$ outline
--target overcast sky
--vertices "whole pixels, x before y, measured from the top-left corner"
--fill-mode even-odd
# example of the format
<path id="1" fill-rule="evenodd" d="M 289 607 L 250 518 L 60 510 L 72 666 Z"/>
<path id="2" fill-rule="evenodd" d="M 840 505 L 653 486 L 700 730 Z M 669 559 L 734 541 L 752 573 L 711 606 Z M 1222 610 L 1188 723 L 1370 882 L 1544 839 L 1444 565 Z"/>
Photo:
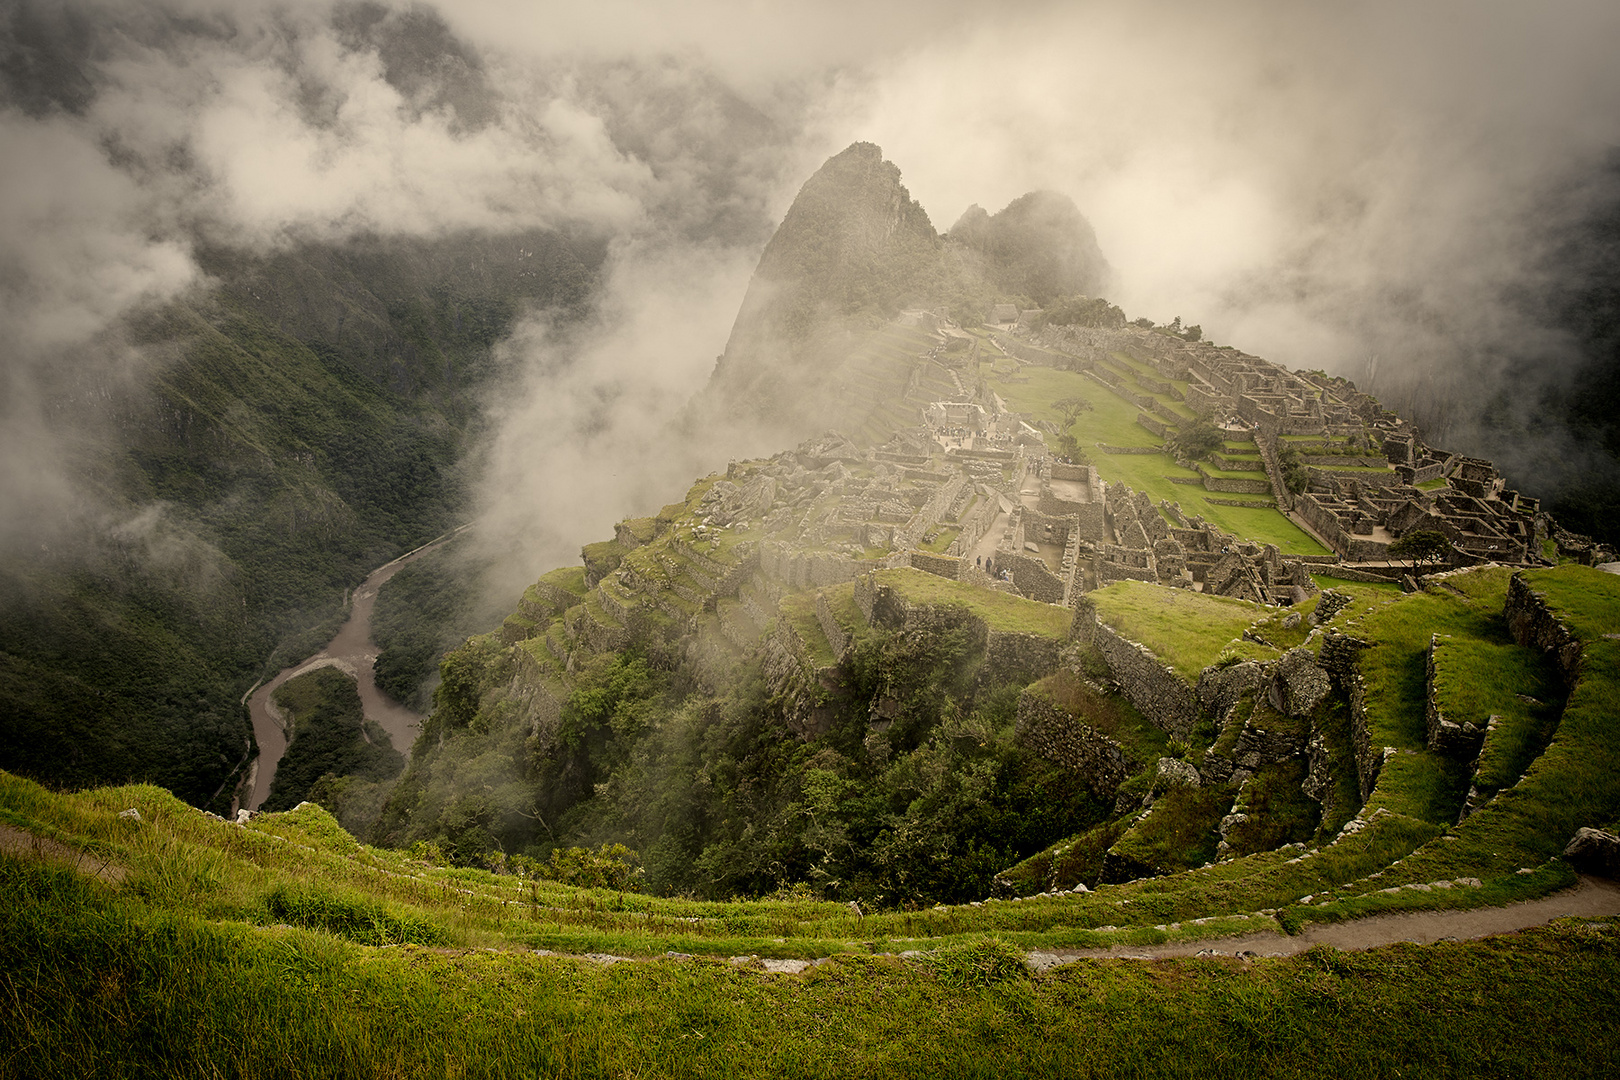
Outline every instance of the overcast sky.
<path id="1" fill-rule="evenodd" d="M 365 231 L 421 235 L 586 221 L 616 237 L 597 320 L 585 332 L 562 336 L 542 321 L 521 327 L 509 348 L 528 360 L 527 397 L 506 400 L 509 429 L 492 467 L 507 491 L 537 454 L 606 460 L 578 431 L 622 446 L 701 385 L 722 346 L 754 260 L 800 184 L 823 159 L 859 138 L 879 143 L 942 231 L 972 202 L 994 211 L 1024 191 L 1049 187 L 1074 197 L 1119 276 L 1115 299 L 1131 314 L 1200 323 L 1208 335 L 1279 362 L 1395 382 L 1391 372 L 1458 373 L 1488 390 L 1508 357 L 1553 381 L 1567 368 L 1567 343 L 1506 299 L 1542 288 L 1549 236 L 1584 213 L 1592 172 L 1620 142 L 1620 5 L 1595 0 L 1407 2 L 857 3 L 545 3 L 467 0 L 445 7 L 258 0 L 3 1 L 5 97 L 0 119 L 1 508 L 15 511 L 66 497 L 40 448 L 53 445 L 42 397 L 76 366 L 109 378 L 141 367 L 112 333 L 129 308 L 204 286 L 191 254 L 205 240 L 262 249 Z M 621 477 L 614 499 L 651 500 L 654 484 Z M 583 499 L 584 493 L 546 488 L 533 500 Z M 604 500 L 590 527 L 626 511 Z M 644 471 L 632 454 L 614 472 Z"/>

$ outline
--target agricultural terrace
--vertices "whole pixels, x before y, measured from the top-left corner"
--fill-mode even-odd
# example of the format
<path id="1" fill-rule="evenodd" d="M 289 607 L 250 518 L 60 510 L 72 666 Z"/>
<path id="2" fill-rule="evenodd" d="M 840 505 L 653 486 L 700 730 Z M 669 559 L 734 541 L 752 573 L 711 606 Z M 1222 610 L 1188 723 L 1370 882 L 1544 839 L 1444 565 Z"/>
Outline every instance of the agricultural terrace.
<path id="1" fill-rule="evenodd" d="M 1168 454 L 1106 454 L 1096 444 L 1118 447 L 1163 447 L 1163 440 L 1135 422 L 1140 410 L 1097 382 L 1073 372 L 1028 365 L 1013 367 L 1008 360 L 981 367 L 992 388 L 1012 409 L 1061 426 L 1064 418 L 1052 403 L 1075 394 L 1092 402 L 1093 409 L 1080 415 L 1071 430 L 1105 482 L 1126 484 L 1159 500 L 1180 503 L 1184 513 L 1198 515 L 1227 532 L 1255 542 L 1275 544 L 1286 555 L 1327 555 L 1328 550 L 1275 509 L 1226 506 L 1210 501 L 1210 497 L 1233 498 L 1204 491 L 1197 471 L 1179 466 Z M 1187 408 L 1167 395 L 1153 395 L 1170 405 Z M 1266 496 L 1242 496 L 1253 501 L 1265 501 Z M 1137 386 L 1132 392 L 1149 393 Z"/>
<path id="2" fill-rule="evenodd" d="M 1230 643 L 1267 612 L 1265 608 L 1251 602 L 1136 581 L 1120 581 L 1086 595 L 1095 606 L 1098 619 L 1128 639 L 1145 645 L 1181 678 L 1195 685 L 1204 668 L 1216 662 Z"/>
<path id="3" fill-rule="evenodd" d="M 1032 634 L 1062 640 L 1067 638 L 1073 615 L 1072 610 L 951 580 L 908 567 L 875 571 L 876 582 L 891 587 L 911 604 L 925 606 L 953 606 L 965 608 L 983 619 L 991 629 L 1003 632 Z"/>

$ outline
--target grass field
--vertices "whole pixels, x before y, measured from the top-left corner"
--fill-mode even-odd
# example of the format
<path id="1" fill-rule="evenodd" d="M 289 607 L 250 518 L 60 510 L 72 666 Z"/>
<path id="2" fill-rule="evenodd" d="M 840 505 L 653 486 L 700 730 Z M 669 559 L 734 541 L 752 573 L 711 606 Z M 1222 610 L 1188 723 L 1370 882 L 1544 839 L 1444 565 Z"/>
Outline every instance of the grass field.
<path id="1" fill-rule="evenodd" d="M 1321 949 L 1283 960 L 1090 961 L 1038 976 L 1025 967 L 1019 950 L 987 937 L 913 960 L 845 954 L 803 976 L 780 976 L 716 961 L 673 958 L 611 965 L 518 952 L 413 946 L 364 947 L 316 930 L 247 928 L 108 898 L 84 879 L 6 858 L 0 873 L 10 903 L 0 915 L 0 955 L 9 1001 L 0 1018 L 8 1072 L 31 1077 L 172 1076 L 308 1077 L 909 1076 L 1242 1077 L 1320 1075 L 1604 1075 L 1620 1049 L 1620 1032 L 1608 1021 L 1620 1003 L 1613 972 L 1620 953 L 1620 932 L 1612 923 L 1570 924 L 1475 944 L 1392 947 L 1360 954 Z"/>
<path id="2" fill-rule="evenodd" d="M 1216 662 L 1229 644 L 1266 613 L 1266 609 L 1251 602 L 1197 593 L 1184 589 L 1173 589 L 1136 581 L 1120 581 L 1088 594 L 1100 620 L 1127 638 L 1147 646 L 1181 678 L 1195 685 L 1204 668 Z"/>
<path id="3" fill-rule="evenodd" d="M 1328 550 L 1276 510 L 1224 506 L 1208 502 L 1203 487 L 1171 483 L 1170 477 L 1198 479 L 1198 472 L 1177 465 L 1167 454 L 1104 454 L 1095 444 L 1125 447 L 1155 447 L 1164 441 L 1134 421 L 1140 410 L 1093 381 L 1076 373 L 1028 365 L 1020 369 L 1027 382 L 1011 383 L 995 378 L 992 364 L 983 368 L 994 390 L 1014 409 L 1061 425 L 1062 417 L 1051 403 L 1074 394 L 1091 401 L 1093 409 L 1080 415 L 1072 430 L 1105 482 L 1127 484 L 1135 490 L 1147 492 L 1154 500 L 1180 503 L 1183 513 L 1200 515 L 1214 526 L 1244 539 L 1274 544 L 1286 554 L 1327 554 Z M 1241 473 L 1242 478 L 1256 478 L 1247 473 Z"/>
<path id="4" fill-rule="evenodd" d="M 1270 889 L 1315 888 L 1324 868 L 1287 860 L 1291 849 L 1082 897 L 854 917 L 843 905 L 790 900 L 711 903 L 670 900 L 438 867 L 353 843 L 318 807 L 262 817 L 245 828 L 209 819 L 155 788 L 123 788 L 61 796 L 0 773 L 0 819 L 80 853 L 80 868 L 125 867 L 125 878 L 109 886 L 45 853 L 0 853 L 0 1041 L 10 1074 L 29 1077 L 158 1075 L 323 1076 L 916 1075 L 1295 1076 L 1354 1069 L 1379 1075 L 1602 1075 L 1620 1045 L 1613 1023 L 1620 930 L 1610 921 L 1572 923 L 1472 944 L 1396 946 L 1359 954 L 1317 949 L 1281 960 L 1086 961 L 1037 975 L 1022 962 L 1027 948 L 1156 941 L 1277 924 L 1248 917 L 1155 927 L 1192 902 L 1212 911 Z M 1341 876 L 1404 846 L 1376 833 L 1334 865 Z M 773 975 L 749 955 L 832 957 L 801 975 Z M 616 963 L 535 954 L 535 948 L 650 958 Z M 126 806 L 141 810 L 140 822 L 116 816 Z"/>

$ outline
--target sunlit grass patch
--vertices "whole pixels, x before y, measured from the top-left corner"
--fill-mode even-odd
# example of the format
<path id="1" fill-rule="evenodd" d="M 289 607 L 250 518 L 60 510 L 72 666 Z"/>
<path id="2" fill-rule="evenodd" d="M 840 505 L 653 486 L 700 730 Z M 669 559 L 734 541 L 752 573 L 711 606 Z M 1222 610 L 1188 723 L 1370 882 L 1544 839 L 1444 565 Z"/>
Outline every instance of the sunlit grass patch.
<path id="1" fill-rule="evenodd" d="M 1205 667 L 1215 663 L 1227 645 L 1239 637 L 1266 609 L 1250 602 L 1132 581 L 1121 581 L 1088 594 L 1088 599 L 1095 604 L 1098 618 L 1124 637 L 1147 646 L 1171 669 L 1188 682 L 1195 683 Z"/>
<path id="2" fill-rule="evenodd" d="M 1070 609 L 984 589 L 951 580 L 908 567 L 875 571 L 877 583 L 895 588 L 908 602 L 921 605 L 960 606 L 983 618 L 992 629 L 1005 632 L 1029 633 L 1059 639 L 1067 638 L 1073 614 Z"/>

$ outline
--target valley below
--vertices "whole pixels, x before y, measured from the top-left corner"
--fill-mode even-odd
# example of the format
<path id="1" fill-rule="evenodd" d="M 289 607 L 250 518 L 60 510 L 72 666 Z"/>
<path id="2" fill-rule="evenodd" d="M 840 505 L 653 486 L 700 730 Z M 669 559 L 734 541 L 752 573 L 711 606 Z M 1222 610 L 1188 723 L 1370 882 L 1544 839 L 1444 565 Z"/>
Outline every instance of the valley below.
<path id="1" fill-rule="evenodd" d="M 388 735 L 394 749 L 407 754 L 425 718 L 386 695 L 377 685 L 374 671 L 378 648 L 372 635 L 372 614 L 379 590 L 402 568 L 445 544 L 468 526 L 464 526 L 378 567 L 350 594 L 348 615 L 337 634 L 320 651 L 278 672 L 274 677 L 250 690 L 247 699 L 258 755 L 243 786 L 245 798 L 239 800 L 244 809 L 257 810 L 269 795 L 277 767 L 288 744 L 288 718 L 274 705 L 274 694 L 289 680 L 326 666 L 336 667 L 355 680 L 365 719 L 374 722 Z M 233 803 L 229 811 L 234 818 L 239 806 Z"/>

